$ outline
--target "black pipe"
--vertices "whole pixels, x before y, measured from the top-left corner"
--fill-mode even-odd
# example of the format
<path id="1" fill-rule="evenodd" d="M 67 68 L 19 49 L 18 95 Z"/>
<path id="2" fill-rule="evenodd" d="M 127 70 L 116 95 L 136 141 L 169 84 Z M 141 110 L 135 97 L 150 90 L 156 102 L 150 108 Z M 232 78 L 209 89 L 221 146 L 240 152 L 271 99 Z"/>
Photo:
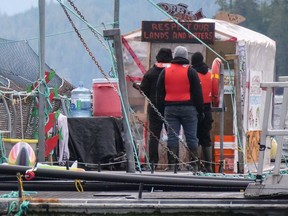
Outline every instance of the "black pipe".
<path id="1" fill-rule="evenodd" d="M 239 176 L 238 178 L 223 174 L 218 175 L 216 174 L 213 176 L 206 176 L 192 175 L 191 172 L 187 175 L 184 173 L 184 175 L 179 173 L 175 175 L 173 172 L 173 174 L 169 173 L 158 172 L 158 173 L 154 174 L 156 173 L 151 174 L 149 173 L 140 173 L 142 174 L 136 173 L 125 173 L 125 175 L 139 175 L 143 176 L 144 175 L 153 176 L 157 176 L 169 178 L 184 178 L 203 179 L 207 179 L 219 180 L 221 181 L 225 179 L 227 181 L 232 181 L 234 180 L 248 182 L 246 183 L 256 182 L 252 179 L 244 178 L 243 175 L 237 175 Z"/>
<path id="2" fill-rule="evenodd" d="M 214 186 L 188 186 L 176 185 L 172 186 L 166 185 L 158 185 L 160 184 L 154 185 L 150 184 L 148 185 L 142 184 L 142 191 L 151 192 L 151 190 L 158 191 L 178 191 L 176 192 L 184 191 L 186 192 L 191 191 L 196 192 L 194 191 L 209 192 L 213 191 L 216 192 L 238 192 L 241 190 L 245 189 L 245 187 L 232 187 L 224 186 L 220 187 L 216 185 Z M 66 181 L 51 180 L 47 181 L 23 181 L 23 188 L 25 192 L 32 191 L 77 191 L 75 186 L 75 182 L 70 180 Z M 139 184 L 134 183 L 126 184 L 128 183 L 123 183 L 91 181 L 82 181 L 81 184 L 83 188 L 83 191 L 130 191 L 139 192 Z M 17 181 L 10 181 L 6 182 L 1 182 L 0 187 L 0 191 L 7 191 L 11 190 L 13 191 L 17 191 L 18 187 Z"/>
<path id="3" fill-rule="evenodd" d="M 187 185 L 194 186 L 192 185 L 201 186 L 216 186 L 243 187 L 247 187 L 248 182 L 240 180 L 232 180 L 228 181 L 225 179 L 212 179 L 202 178 L 204 179 L 189 177 L 191 178 L 183 178 L 179 177 L 169 178 L 160 176 L 152 175 L 127 175 L 127 173 L 121 174 L 103 173 L 83 171 L 58 170 L 52 169 L 36 168 L 38 169 L 35 172 L 35 176 L 44 177 L 58 178 L 67 179 L 92 180 L 97 181 L 120 182 L 125 183 L 134 183 L 155 184 L 178 185 L 189 186 Z M 18 171 L 24 174 L 27 170 L 32 168 L 26 166 L 6 165 L 0 165 L 0 174 L 15 174 L 15 176 Z"/>
<path id="4" fill-rule="evenodd" d="M 147 176 L 158 176 L 168 178 L 184 178 L 203 179 L 212 179 L 216 181 L 219 180 L 221 181 L 225 179 L 227 182 L 236 180 L 239 181 L 247 182 L 247 186 L 250 183 L 255 182 L 255 180 L 246 178 L 243 177 L 243 175 L 238 178 L 234 177 L 229 177 L 229 175 L 219 175 L 215 174 L 214 176 L 204 176 L 192 175 L 190 172 L 187 176 L 185 173 L 175 175 L 173 174 L 159 172 L 155 174 L 147 173 L 125 173 L 125 176 L 130 176 L 128 175 L 136 176 L 134 175 Z M 17 178 L 16 177 L 15 175 L 1 175 L 0 173 L 0 185 L 2 181 L 13 181 Z M 32 180 L 39 181 L 55 180 L 55 178 L 49 177 L 45 177 L 35 176 Z M 58 180 L 64 178 L 57 178 Z M 26 181 L 24 178 L 23 181 Z"/>

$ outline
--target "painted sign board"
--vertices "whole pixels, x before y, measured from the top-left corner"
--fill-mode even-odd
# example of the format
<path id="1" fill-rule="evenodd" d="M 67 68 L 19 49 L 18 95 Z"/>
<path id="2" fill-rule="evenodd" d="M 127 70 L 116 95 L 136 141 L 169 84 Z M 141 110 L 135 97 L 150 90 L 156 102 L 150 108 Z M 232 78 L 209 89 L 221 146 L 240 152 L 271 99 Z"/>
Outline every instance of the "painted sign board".
<path id="1" fill-rule="evenodd" d="M 184 26 L 189 32 L 184 30 L 181 26 L 174 22 L 164 21 L 142 21 L 142 30 L 141 41 L 152 42 L 175 43 L 201 43 L 197 38 L 198 38 L 202 41 L 207 44 L 213 44 L 215 36 L 215 23 L 209 23 L 187 22 L 180 22 L 180 24 Z M 189 34 L 190 31 L 193 35 Z M 194 35 L 197 37 L 192 36 Z"/>

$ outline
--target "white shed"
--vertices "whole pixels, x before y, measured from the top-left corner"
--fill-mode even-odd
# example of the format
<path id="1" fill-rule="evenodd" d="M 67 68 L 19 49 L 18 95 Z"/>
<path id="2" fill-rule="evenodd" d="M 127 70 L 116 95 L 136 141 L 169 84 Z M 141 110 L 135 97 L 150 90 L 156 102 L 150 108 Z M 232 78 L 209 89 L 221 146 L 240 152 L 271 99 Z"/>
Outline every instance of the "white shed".
<path id="1" fill-rule="evenodd" d="M 241 95 L 240 99 L 241 107 L 241 116 L 243 136 L 242 139 L 235 139 L 234 148 L 235 151 L 233 156 L 234 160 L 233 172 L 236 172 L 237 156 L 239 140 L 243 140 L 242 148 L 244 155 L 245 171 L 255 171 L 254 162 L 258 160 L 258 144 L 262 121 L 262 115 L 264 107 L 265 91 L 260 88 L 260 82 L 271 82 L 275 80 L 275 74 L 274 70 L 275 66 L 276 42 L 264 35 L 246 28 L 225 21 L 205 18 L 194 22 L 211 23 L 215 23 L 215 39 L 213 44 L 205 45 L 198 43 L 189 43 L 181 44 L 177 43 L 141 42 L 141 29 L 124 35 L 128 43 L 146 70 L 154 63 L 157 51 L 162 47 L 169 47 L 173 50 L 177 45 L 183 45 L 187 47 L 189 54 L 189 58 L 195 51 L 200 51 L 205 58 L 207 65 L 211 66 L 212 62 L 217 55 L 214 52 L 218 53 L 223 59 L 230 55 L 237 56 L 236 61 L 230 61 L 224 62 L 225 74 L 225 104 L 227 108 L 225 115 L 224 135 L 237 137 L 239 129 L 237 125 L 235 98 L 230 96 L 233 89 L 234 73 L 234 67 L 240 76 Z M 135 78 L 135 80 L 141 80 L 143 74 L 131 56 L 127 49 L 124 48 L 124 61 L 126 73 Z M 132 108 L 135 107 L 139 113 L 145 113 L 145 109 L 139 108 L 144 106 L 144 98 L 128 84 L 128 88 L 129 98 Z M 214 113 L 214 127 L 212 131 L 212 140 L 219 132 L 219 113 Z M 268 153 L 265 162 L 267 168 L 270 164 L 270 158 Z"/>

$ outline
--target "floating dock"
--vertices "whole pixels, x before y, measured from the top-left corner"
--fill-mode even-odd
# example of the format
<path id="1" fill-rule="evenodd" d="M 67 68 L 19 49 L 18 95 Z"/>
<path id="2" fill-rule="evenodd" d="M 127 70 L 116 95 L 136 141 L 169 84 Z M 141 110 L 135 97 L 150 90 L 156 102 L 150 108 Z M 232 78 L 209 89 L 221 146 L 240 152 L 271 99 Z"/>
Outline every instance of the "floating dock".
<path id="1" fill-rule="evenodd" d="M 288 207 L 288 198 L 276 199 L 245 199 L 243 192 L 169 192 L 157 191 L 143 192 L 141 199 L 137 192 L 122 191 L 118 192 L 62 192 L 42 191 L 25 198 L 30 201 L 27 210 L 27 215 L 118 215 L 169 215 L 199 215 L 203 216 L 214 215 L 220 216 L 225 215 L 229 216 L 236 215 L 262 215 L 274 215 L 281 216 L 287 215 Z M 6 214 L 10 204 L 14 201 L 19 202 L 19 198 L 0 198 L 0 214 Z M 2 195 L 8 192 L 2 191 L 0 194 Z"/>

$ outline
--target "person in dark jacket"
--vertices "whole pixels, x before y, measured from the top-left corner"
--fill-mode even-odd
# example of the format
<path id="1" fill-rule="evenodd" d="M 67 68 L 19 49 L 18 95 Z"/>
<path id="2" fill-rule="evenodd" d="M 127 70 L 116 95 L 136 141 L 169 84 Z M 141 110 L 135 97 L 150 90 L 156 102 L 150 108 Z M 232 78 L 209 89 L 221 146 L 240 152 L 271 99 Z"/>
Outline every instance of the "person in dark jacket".
<path id="1" fill-rule="evenodd" d="M 198 75 L 201 82 L 203 96 L 204 102 L 204 118 L 200 121 L 198 121 L 197 138 L 198 136 L 199 141 L 199 145 L 201 145 L 201 149 L 205 167 L 206 171 L 211 173 L 213 172 L 212 167 L 212 150 L 210 132 L 212 128 L 212 121 L 213 123 L 211 108 L 211 98 L 212 84 L 211 73 L 209 70 L 208 66 L 202 61 L 204 60 L 203 55 L 199 52 L 197 52 L 192 55 L 191 60 L 192 67 L 198 72 Z"/>
<path id="2" fill-rule="evenodd" d="M 182 124 L 187 145 L 190 151 L 190 158 L 193 162 L 192 165 L 193 171 L 198 171 L 198 146 L 197 129 L 198 115 L 203 113 L 203 99 L 200 81 L 196 71 L 189 65 L 188 52 L 186 48 L 182 46 L 177 46 L 174 51 L 173 58 L 171 65 L 167 67 L 161 72 L 157 85 L 157 106 L 162 110 L 164 106 L 164 115 L 169 125 L 167 126 L 168 130 L 168 137 L 167 146 L 171 152 L 168 151 L 168 155 L 169 170 L 173 169 L 174 164 L 177 163 L 177 160 L 179 152 L 179 138 L 180 128 Z"/>
<path id="3" fill-rule="evenodd" d="M 161 48 L 158 52 L 156 56 L 156 62 L 145 74 L 139 87 L 149 99 L 156 108 L 156 86 L 158 78 L 161 72 L 165 67 L 169 65 L 172 59 L 172 50 L 169 48 Z M 149 103 L 148 105 L 148 126 L 150 131 L 148 147 L 149 149 L 149 160 L 150 164 L 154 164 L 156 169 L 157 164 L 159 160 L 158 149 L 159 141 L 163 125 L 163 121 Z M 160 112 L 163 117 L 163 113 L 161 110 Z"/>

